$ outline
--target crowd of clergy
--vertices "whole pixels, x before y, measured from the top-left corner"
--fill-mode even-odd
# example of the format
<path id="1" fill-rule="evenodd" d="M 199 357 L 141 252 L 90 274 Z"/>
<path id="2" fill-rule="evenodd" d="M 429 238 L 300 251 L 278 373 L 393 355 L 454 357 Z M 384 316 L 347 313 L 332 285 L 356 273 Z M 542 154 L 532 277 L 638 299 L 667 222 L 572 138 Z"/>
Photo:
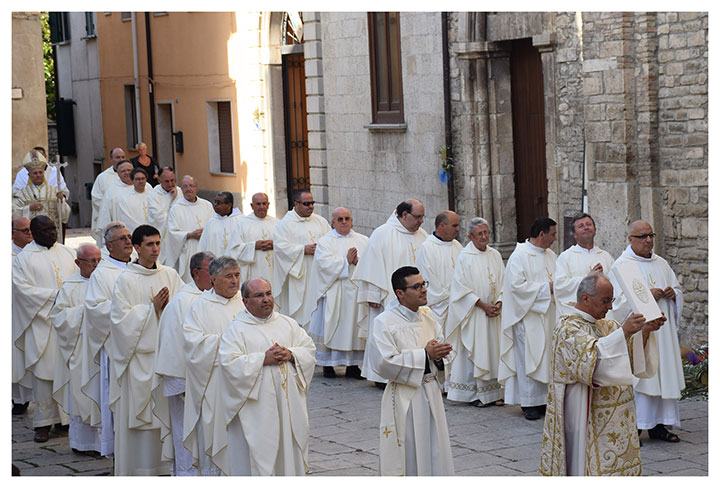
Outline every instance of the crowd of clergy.
<path id="1" fill-rule="evenodd" d="M 518 405 L 529 422 L 545 417 L 540 473 L 547 475 L 641 474 L 640 434 L 674 443 L 680 439 L 666 428 L 680 425 L 678 402 L 684 385 L 677 331 L 683 305 L 682 289 L 668 263 L 653 252 L 654 234 L 650 224 L 639 220 L 628 225 L 628 246 L 617 259 L 595 245 L 596 221 L 583 212 L 571 220 L 575 244 L 557 256 L 551 249 L 558 224 L 546 216 L 535 219 L 526 242 L 518 243 L 506 263 L 491 245 L 491 228 L 484 218 L 466 216 L 467 246 L 459 244 L 460 216 L 448 209 L 437 214 L 431 236 L 423 228 L 425 206 L 415 198 L 402 201 L 369 237 L 354 231 L 351 210 L 338 206 L 329 221 L 315 213 L 312 192 L 303 189 L 293 194 L 293 206 L 280 221 L 269 214 L 268 195 L 255 193 L 246 216 L 235 207 L 232 193 L 220 191 L 212 203 L 197 196 L 199 186 L 193 176 L 183 176 L 178 187 L 173 169 L 127 160 L 121 147 L 109 151 L 110 166 L 96 178 L 92 190 L 92 234 L 97 244 L 82 244 L 76 251 L 62 244 L 62 226 L 69 214 L 68 193 L 58 167 L 48 163 L 41 147 L 29 151 L 13 188 L 12 385 L 13 414 L 24 414 L 32 401 L 36 443 L 67 430 L 72 449 L 114 457 L 115 475 L 300 475 L 308 473 L 309 424 L 306 397 L 317 364 L 325 377 L 369 380 L 384 390 L 378 427 L 380 475 L 453 475 L 454 468 L 443 398 L 478 408 Z M 617 282 L 616 267 L 624 262 L 636 263 L 664 316 L 649 322 L 633 311 Z"/>

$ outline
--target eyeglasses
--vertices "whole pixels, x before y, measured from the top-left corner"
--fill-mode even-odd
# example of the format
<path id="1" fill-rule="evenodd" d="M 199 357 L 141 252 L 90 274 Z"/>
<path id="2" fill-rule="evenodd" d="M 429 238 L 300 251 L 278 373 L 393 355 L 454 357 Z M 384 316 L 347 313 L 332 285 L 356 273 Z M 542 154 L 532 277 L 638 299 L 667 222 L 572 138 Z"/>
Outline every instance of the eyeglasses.
<path id="1" fill-rule="evenodd" d="M 127 241 L 131 241 L 132 239 L 131 235 L 124 235 L 122 236 L 117 238 L 109 241 L 110 242 L 114 242 L 122 240 Z"/>
<path id="2" fill-rule="evenodd" d="M 102 258 L 93 259 L 89 259 L 77 258 L 79 261 L 83 261 L 95 264 L 99 264 L 101 262 Z"/>
<path id="3" fill-rule="evenodd" d="M 335 219 L 335 220 L 339 222 L 351 221 L 352 219 L 352 217 L 339 217 Z"/>
<path id="4" fill-rule="evenodd" d="M 600 300 L 604 305 L 608 305 L 614 303 L 615 299 L 614 297 L 612 298 L 603 298 L 601 299 L 595 296 L 590 296 L 593 298 Z"/>
<path id="5" fill-rule="evenodd" d="M 424 219 L 425 215 L 415 215 L 411 213 L 408 212 L 409 214 L 410 215 L 417 220 L 421 220 Z"/>
<path id="6" fill-rule="evenodd" d="M 13 226 L 12 230 L 15 231 L 21 232 L 27 234 L 31 234 L 31 232 L 30 228 L 21 229 L 15 228 Z"/>
<path id="7" fill-rule="evenodd" d="M 649 234 L 634 235 L 630 235 L 630 237 L 631 237 L 643 240 L 647 239 L 649 237 L 653 239 L 656 237 L 656 233 L 647 233 Z"/>
<path id="8" fill-rule="evenodd" d="M 304 202 L 296 201 L 296 203 L 298 203 L 306 207 L 314 206 L 315 202 L 316 201 L 312 201 Z"/>
<path id="9" fill-rule="evenodd" d="M 221 200 L 216 200 L 212 203 L 214 203 L 214 205 L 221 205 L 228 204 L 231 202 L 219 201 Z"/>
<path id="10" fill-rule="evenodd" d="M 424 288 L 427 288 L 428 284 L 429 284 L 427 280 L 422 282 L 400 288 L 401 289 L 406 289 L 411 288 L 415 290 L 415 291 L 419 291 Z"/>

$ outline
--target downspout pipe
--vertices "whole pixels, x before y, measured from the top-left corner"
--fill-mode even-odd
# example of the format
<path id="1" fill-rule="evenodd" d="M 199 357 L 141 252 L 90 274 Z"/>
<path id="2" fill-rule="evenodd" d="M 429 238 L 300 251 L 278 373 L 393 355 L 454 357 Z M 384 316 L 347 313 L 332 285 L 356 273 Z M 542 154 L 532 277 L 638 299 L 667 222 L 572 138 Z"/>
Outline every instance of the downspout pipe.
<path id="1" fill-rule="evenodd" d="M 453 142 L 452 134 L 451 117 L 450 75 L 449 48 L 448 34 L 449 28 L 448 12 L 441 12 L 442 32 L 442 46 L 443 80 L 444 110 L 445 139 L 446 155 L 447 159 L 452 160 L 453 156 L 452 144 Z M 455 197 L 454 174 L 454 168 L 448 169 L 448 209 L 455 212 Z"/>
<path id="2" fill-rule="evenodd" d="M 154 91 L 154 78 L 152 58 L 151 38 L 150 17 L 150 13 L 145 11 L 146 46 L 147 57 L 149 104 L 151 127 L 151 134 L 152 154 L 157 160 L 157 152 L 156 117 Z"/>
<path id="3" fill-rule="evenodd" d="M 137 30 L 136 13 L 132 12 L 131 16 L 133 52 L 134 83 L 136 116 L 137 142 L 142 142 L 142 123 L 140 99 L 139 72 L 138 59 Z"/>

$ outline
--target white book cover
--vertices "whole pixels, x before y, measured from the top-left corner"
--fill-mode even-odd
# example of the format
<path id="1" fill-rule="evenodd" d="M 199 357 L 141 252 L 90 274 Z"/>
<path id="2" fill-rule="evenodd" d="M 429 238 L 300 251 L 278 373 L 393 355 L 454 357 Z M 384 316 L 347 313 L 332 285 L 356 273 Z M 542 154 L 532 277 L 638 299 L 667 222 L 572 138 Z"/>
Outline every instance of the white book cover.
<path id="1" fill-rule="evenodd" d="M 633 312 L 642 314 L 648 322 L 661 317 L 662 313 L 647 284 L 637 264 L 633 262 L 626 262 L 617 266 L 616 271 L 616 276 L 624 295 L 628 301 Z"/>

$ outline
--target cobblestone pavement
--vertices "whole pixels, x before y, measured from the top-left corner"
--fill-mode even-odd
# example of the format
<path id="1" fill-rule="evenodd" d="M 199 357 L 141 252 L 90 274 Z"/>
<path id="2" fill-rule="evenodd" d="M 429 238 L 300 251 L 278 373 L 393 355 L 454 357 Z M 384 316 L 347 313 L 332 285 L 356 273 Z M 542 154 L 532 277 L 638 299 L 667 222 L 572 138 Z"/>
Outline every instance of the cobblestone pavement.
<path id="1" fill-rule="evenodd" d="M 344 378 L 343 368 L 336 368 L 339 378 L 329 379 L 322 377 L 322 369 L 318 366 L 308 396 L 308 407 L 310 422 L 309 466 L 311 476 L 365 476 L 377 474 L 381 391 L 370 382 Z M 478 408 L 445 400 L 456 474 L 472 476 L 521 476 L 536 475 L 538 471 L 543 421 L 526 421 L 518 406 Z M 643 431 L 641 452 L 644 475 L 708 476 L 708 403 L 705 399 L 693 398 L 680 401 L 681 428 L 674 430 L 683 441 L 675 444 L 649 439 Z M 33 443 L 32 404 L 27 414 L 12 418 L 12 460 L 23 476 L 98 475 L 113 475 L 112 460 L 73 453 L 69 446 L 67 435 L 51 432 L 49 442 L 42 444 Z M 93 243 L 88 229 L 68 229 L 66 245 L 76 248 L 83 243 Z"/>
<path id="2" fill-rule="evenodd" d="M 377 474 L 379 433 L 378 428 L 382 392 L 370 382 L 343 377 L 344 368 L 337 367 L 338 379 L 323 378 L 322 369 L 318 366 L 308 396 L 311 438 L 309 448 L 310 476 L 371 476 Z M 538 471 L 543 421 L 526 421 L 518 406 L 478 408 L 445 400 L 456 474 L 466 476 L 523 476 L 536 475 Z M 708 402 L 703 399 L 693 398 L 680 401 L 681 428 L 674 430 L 683 441 L 675 444 L 649 439 L 644 431 L 641 437 L 644 445 L 641 449 L 644 475 L 708 476 Z M 12 418 L 12 459 L 23 475 L 74 476 L 112 475 L 112 460 L 73 453 L 69 446 L 67 435 L 50 434 L 50 440 L 43 444 L 33 443 L 32 406 L 26 414 Z"/>

